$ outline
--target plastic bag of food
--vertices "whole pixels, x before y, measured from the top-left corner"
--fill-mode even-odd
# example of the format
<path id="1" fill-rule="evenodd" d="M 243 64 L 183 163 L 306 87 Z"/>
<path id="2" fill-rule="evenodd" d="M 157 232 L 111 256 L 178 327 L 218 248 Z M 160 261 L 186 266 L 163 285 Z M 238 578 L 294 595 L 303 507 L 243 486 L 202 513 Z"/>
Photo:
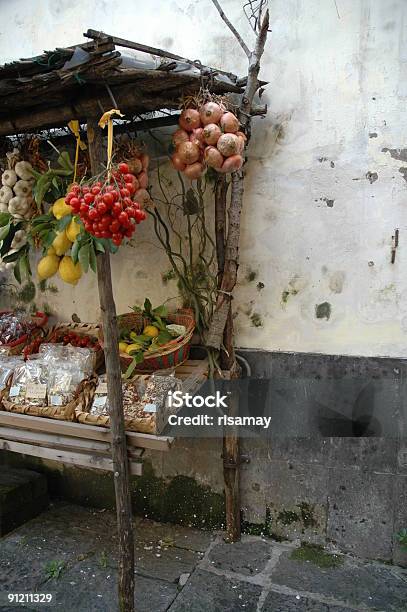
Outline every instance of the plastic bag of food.
<path id="1" fill-rule="evenodd" d="M 0 391 L 4 390 L 10 377 L 14 371 L 17 366 L 23 363 L 23 360 L 21 356 L 6 356 L 0 355 Z"/>
<path id="2" fill-rule="evenodd" d="M 64 360 L 56 360 L 53 365 L 47 364 L 48 374 L 47 386 L 48 406 L 64 406 L 74 400 L 77 394 L 79 385 L 86 376 L 85 371 L 77 363 Z"/>
<path id="3" fill-rule="evenodd" d="M 153 414 L 162 409 L 165 405 L 169 392 L 182 389 L 182 385 L 181 381 L 175 377 L 174 373 L 165 375 L 159 373 L 155 373 L 143 381 L 141 376 L 139 380 L 135 379 L 127 383 L 123 396 L 123 407 L 125 415 L 131 418 L 144 416 Z M 137 391 L 137 395 L 132 389 L 131 382 Z M 142 387 L 142 393 L 139 392 Z"/>
<path id="4" fill-rule="evenodd" d="M 48 372 L 47 365 L 40 359 L 25 362 L 15 368 L 9 394 L 9 400 L 14 403 L 21 405 L 28 405 L 42 407 L 47 406 L 47 384 Z"/>
<path id="5" fill-rule="evenodd" d="M 107 394 L 107 382 L 106 375 L 104 375 L 99 377 L 92 404 L 90 408 L 89 413 L 95 416 L 109 416 L 109 408 Z"/>
<path id="6" fill-rule="evenodd" d="M 23 336 L 30 333 L 35 328 L 35 324 L 32 319 L 24 313 L 18 312 L 16 313 L 4 313 L 0 315 L 0 345 L 3 345 L 11 343 L 17 340 Z"/>
<path id="7" fill-rule="evenodd" d="M 93 370 L 93 352 L 87 348 L 74 347 L 70 345 L 65 345 L 57 343 L 43 343 L 38 350 L 41 357 L 50 367 L 58 361 L 64 361 L 73 364 L 87 375 L 91 374 Z"/>

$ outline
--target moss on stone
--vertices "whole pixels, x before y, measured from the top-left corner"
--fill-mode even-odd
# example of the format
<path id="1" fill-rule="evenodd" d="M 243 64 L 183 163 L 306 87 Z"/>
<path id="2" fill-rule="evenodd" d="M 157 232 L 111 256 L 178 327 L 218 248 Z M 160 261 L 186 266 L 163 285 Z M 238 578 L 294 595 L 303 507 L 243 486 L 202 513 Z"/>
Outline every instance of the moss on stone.
<path id="1" fill-rule="evenodd" d="M 143 475 L 134 479 L 132 490 L 132 504 L 135 512 L 152 519 L 208 529 L 223 527 L 225 520 L 225 507 L 224 496 L 214 492 L 208 487 L 199 484 L 192 478 L 180 475 L 168 481 L 155 475 L 151 465 L 144 463 Z"/>
<path id="2" fill-rule="evenodd" d="M 343 557 L 338 555 L 332 554 L 327 552 L 320 546 L 303 542 L 300 547 L 301 548 L 296 549 L 291 553 L 290 558 L 294 560 L 305 562 L 310 562 L 321 568 L 335 568 L 341 566 L 343 563 Z"/>
<path id="3" fill-rule="evenodd" d="M 300 516 L 297 512 L 287 510 L 283 510 L 278 514 L 277 519 L 282 522 L 283 525 L 289 525 L 300 520 Z"/>

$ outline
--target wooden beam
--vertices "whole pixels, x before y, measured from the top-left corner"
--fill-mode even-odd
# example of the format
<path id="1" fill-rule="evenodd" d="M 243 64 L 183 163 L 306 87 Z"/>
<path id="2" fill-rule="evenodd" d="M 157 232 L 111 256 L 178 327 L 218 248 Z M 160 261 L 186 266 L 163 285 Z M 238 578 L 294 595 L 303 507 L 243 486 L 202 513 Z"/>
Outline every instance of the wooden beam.
<path id="1" fill-rule="evenodd" d="M 51 460 L 74 465 L 80 467 L 95 469 L 100 469 L 108 471 L 114 471 L 114 465 L 112 459 L 101 455 L 61 450 L 24 443 L 16 442 L 0 438 L 0 450 L 4 450 L 41 458 L 47 460 Z M 131 463 L 131 474 L 140 476 L 142 473 L 142 463 Z"/>
<path id="2" fill-rule="evenodd" d="M 134 612 L 134 550 L 131 499 L 129 481 L 129 470 L 123 410 L 122 385 L 120 360 L 118 348 L 118 331 L 115 304 L 113 294 L 110 261 L 110 254 L 106 252 L 97 255 L 97 273 L 104 339 L 104 347 L 112 437 L 112 456 L 113 460 L 119 547 L 118 573 L 119 577 L 118 591 L 120 612 Z M 100 166 L 104 160 L 102 132 L 97 120 L 92 116 L 87 120 L 88 143 L 92 174 L 97 175 L 100 171 Z"/>
<path id="3" fill-rule="evenodd" d="M 111 443 L 112 437 L 111 429 L 101 427 L 51 419 L 34 417 L 5 411 L 0 411 L 0 434 L 1 436 L 2 426 L 33 431 L 41 431 L 55 435 L 62 435 L 89 440 L 97 440 Z M 133 448 L 139 448 L 153 450 L 161 452 L 168 451 L 174 442 L 174 438 L 134 432 L 126 432 L 127 444 Z"/>

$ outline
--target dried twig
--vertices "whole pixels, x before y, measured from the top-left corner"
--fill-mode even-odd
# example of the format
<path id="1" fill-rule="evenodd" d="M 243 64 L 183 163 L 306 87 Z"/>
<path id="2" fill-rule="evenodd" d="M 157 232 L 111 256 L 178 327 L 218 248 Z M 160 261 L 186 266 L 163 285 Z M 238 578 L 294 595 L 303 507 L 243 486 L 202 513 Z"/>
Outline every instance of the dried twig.
<path id="1" fill-rule="evenodd" d="M 242 37 L 237 30 L 229 20 L 225 14 L 222 8 L 217 0 L 212 0 L 213 4 L 217 9 L 221 18 L 232 32 L 236 38 L 248 58 L 250 58 L 251 53 L 249 48 L 244 41 Z"/>

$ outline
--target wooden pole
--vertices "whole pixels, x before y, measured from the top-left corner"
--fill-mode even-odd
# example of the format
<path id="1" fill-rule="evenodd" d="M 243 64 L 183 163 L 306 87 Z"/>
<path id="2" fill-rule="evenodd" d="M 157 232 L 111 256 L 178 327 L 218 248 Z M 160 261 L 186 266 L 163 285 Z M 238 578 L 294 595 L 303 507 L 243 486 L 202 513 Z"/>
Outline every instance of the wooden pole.
<path id="1" fill-rule="evenodd" d="M 236 427 L 225 427 L 223 434 L 223 468 L 225 489 L 226 523 L 227 541 L 232 542 L 240 541 L 241 533 L 240 506 L 240 447 L 238 431 Z M 218 271 L 218 288 L 222 285 L 225 260 L 227 215 L 227 198 L 228 184 L 225 176 L 220 176 L 216 185 L 215 196 L 215 230 Z M 231 305 L 230 303 L 228 316 L 223 338 L 223 346 L 220 357 L 222 370 L 231 370 L 231 379 L 235 379 L 239 376 L 233 342 L 233 322 Z M 228 416 L 237 416 L 239 411 L 239 398 L 237 393 L 232 389 Z"/>
<path id="2" fill-rule="evenodd" d="M 102 253 L 97 256 L 97 276 L 104 337 L 104 347 L 108 388 L 108 397 L 112 436 L 112 455 L 114 471 L 114 477 L 119 545 L 119 582 L 118 586 L 119 608 L 120 612 L 134 612 L 134 551 L 131 500 L 129 482 L 129 472 L 123 412 L 121 371 L 118 347 L 118 333 L 116 317 L 116 309 L 113 294 L 109 253 Z M 92 174 L 99 174 L 105 157 L 103 149 L 102 134 L 96 118 L 89 118 L 87 122 L 88 143 Z"/>

